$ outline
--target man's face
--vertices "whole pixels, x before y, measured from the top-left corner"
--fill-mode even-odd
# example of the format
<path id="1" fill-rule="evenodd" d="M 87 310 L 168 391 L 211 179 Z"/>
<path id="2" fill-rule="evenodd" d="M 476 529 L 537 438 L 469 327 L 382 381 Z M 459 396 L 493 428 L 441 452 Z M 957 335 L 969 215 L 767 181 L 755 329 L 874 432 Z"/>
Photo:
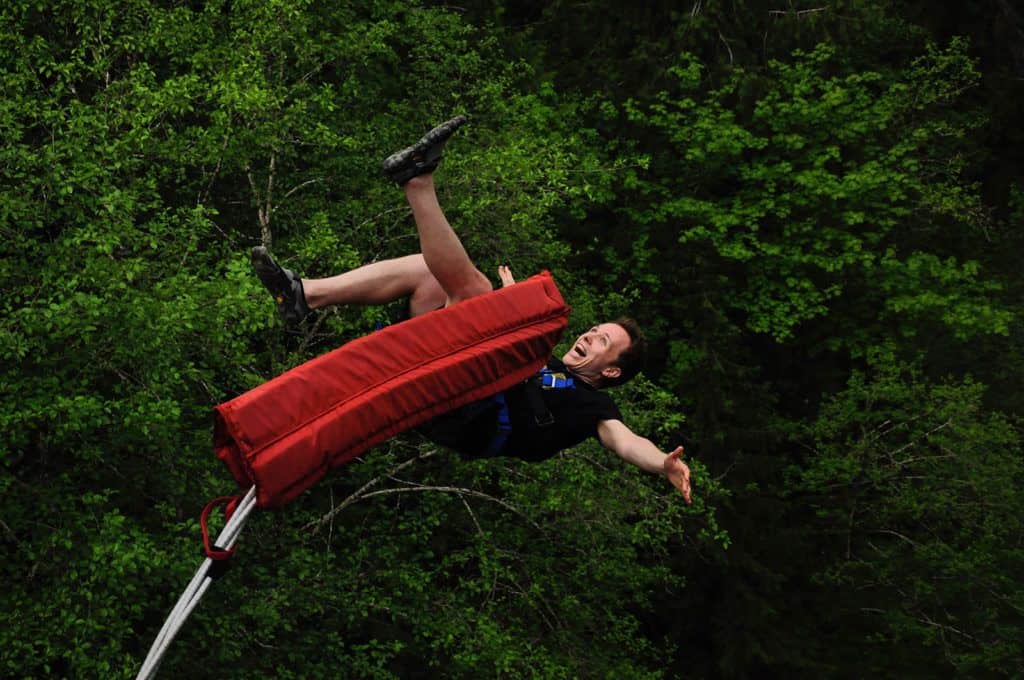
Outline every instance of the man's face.
<path id="1" fill-rule="evenodd" d="M 594 379 L 617 377 L 622 371 L 613 365 L 622 351 L 630 345 L 631 340 L 626 330 L 617 324 L 611 323 L 604 323 L 593 327 L 579 337 L 561 359 L 568 368 L 582 377 Z"/>

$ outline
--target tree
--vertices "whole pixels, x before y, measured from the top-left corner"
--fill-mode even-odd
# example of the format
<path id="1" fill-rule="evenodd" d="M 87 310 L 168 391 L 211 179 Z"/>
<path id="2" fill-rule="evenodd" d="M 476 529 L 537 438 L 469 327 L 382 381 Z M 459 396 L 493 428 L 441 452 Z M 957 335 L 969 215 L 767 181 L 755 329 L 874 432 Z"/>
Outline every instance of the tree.
<path id="1" fill-rule="evenodd" d="M 920 672 L 941 673 L 951 668 L 968 677 L 1020 673 L 1022 653 L 1019 632 L 1024 610 L 1024 593 L 1013 575 L 1020 572 L 1024 555 L 1017 540 L 1022 533 L 1020 483 L 1024 475 L 1019 434 L 1007 418 L 982 408 L 982 386 L 970 380 L 929 383 L 914 367 L 899 364 L 891 354 L 879 353 L 870 357 L 871 372 L 854 374 L 847 389 L 829 401 L 806 431 L 804 464 L 792 466 L 790 491 L 814 513 L 804 517 L 816 538 L 815 550 L 822 558 L 812 577 L 832 612 L 825 632 L 837 674 L 845 665 L 867 660 L 879 670 L 912 663 Z M 865 655 L 863 647 L 879 649 L 876 655 Z"/>
<path id="2" fill-rule="evenodd" d="M 563 272 L 566 248 L 553 233 L 554 214 L 609 195 L 610 174 L 587 140 L 597 137 L 575 117 L 580 104 L 533 80 L 529 66 L 504 57 L 491 38 L 450 11 L 380 1 L 355 8 L 294 2 L 218 2 L 203 6 L 98 0 L 86 3 L 8 3 L 1 12 L 3 102 L 0 106 L 3 248 L 3 349 L 18 360 L 2 367 L 2 539 L 13 554 L 5 563 L 1 665 L 8 673 L 47 676 L 131 675 L 197 560 L 195 515 L 205 499 L 224 492 L 229 477 L 209 453 L 209 407 L 385 320 L 381 311 L 337 310 L 284 333 L 247 263 L 249 246 L 263 242 L 302 273 L 321 274 L 413 250 L 413 232 L 399 193 L 379 178 L 379 160 L 439 119 L 467 109 L 474 120 L 445 164 L 441 181 L 453 221 L 485 268 L 512 260 L 520 273 L 547 266 Z M 210 674 L 335 675 L 340 667 L 356 678 L 419 673 L 424 666 L 448 666 L 468 675 L 613 673 L 657 676 L 659 655 L 638 629 L 637 617 L 667 578 L 661 564 L 629 561 L 675 542 L 684 512 L 666 487 L 645 485 L 615 467 L 597 476 L 599 462 L 571 461 L 532 472 L 447 463 L 411 467 L 411 483 L 354 505 L 316 537 L 305 527 L 329 511 L 333 492 L 341 497 L 425 451 L 415 438 L 396 441 L 284 513 L 252 520 L 245 566 L 225 577 L 194 617 L 164 666 Z M 600 525 L 587 526 L 585 510 L 626 482 L 631 496 L 608 507 Z M 584 639 L 599 641 L 606 654 L 582 653 Z M 413 491 L 415 483 L 468 491 Z M 595 574 L 607 588 L 586 591 Z M 692 540 L 718 541 L 713 530 Z"/>

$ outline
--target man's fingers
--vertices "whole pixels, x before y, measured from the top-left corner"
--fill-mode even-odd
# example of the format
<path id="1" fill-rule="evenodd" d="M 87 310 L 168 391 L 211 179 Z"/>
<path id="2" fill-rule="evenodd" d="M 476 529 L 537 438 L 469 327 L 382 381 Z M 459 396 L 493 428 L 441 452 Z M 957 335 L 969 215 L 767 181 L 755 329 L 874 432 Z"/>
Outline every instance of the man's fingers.
<path id="1" fill-rule="evenodd" d="M 682 477 L 675 481 L 675 485 L 681 493 L 688 504 L 692 504 L 691 495 L 691 487 L 688 479 Z"/>
<path id="2" fill-rule="evenodd" d="M 691 484 L 690 480 L 691 474 L 688 466 L 680 460 L 684 450 L 684 446 L 678 446 L 674 450 L 667 454 L 665 469 L 671 481 L 679 490 L 688 504 L 692 504 L 691 491 Z"/>
<path id="3" fill-rule="evenodd" d="M 685 500 L 688 504 L 692 504 L 691 493 L 691 474 L 688 466 L 684 464 L 682 464 L 681 476 L 682 480 L 682 488 L 681 490 Z M 682 447 L 679 447 L 674 453 L 682 454 Z"/>

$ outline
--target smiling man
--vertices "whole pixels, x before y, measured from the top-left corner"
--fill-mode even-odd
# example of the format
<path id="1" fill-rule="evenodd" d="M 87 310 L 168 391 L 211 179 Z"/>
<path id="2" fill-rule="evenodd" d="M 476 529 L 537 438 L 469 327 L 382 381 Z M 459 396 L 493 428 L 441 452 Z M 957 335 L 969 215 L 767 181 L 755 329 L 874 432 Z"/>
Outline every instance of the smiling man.
<path id="1" fill-rule="evenodd" d="M 530 461 L 541 461 L 593 437 L 628 462 L 648 472 L 664 475 L 691 503 L 690 470 L 681 460 L 682 446 L 666 454 L 647 439 L 635 434 L 623 422 L 619 409 L 603 389 L 624 383 L 637 373 L 646 342 L 635 320 L 623 318 L 597 325 L 580 335 L 560 361 L 552 356 L 546 369 L 530 380 L 491 398 L 459 408 L 432 420 L 418 429 L 428 438 L 469 458 L 511 456 Z M 252 261 L 258 277 L 273 296 L 285 322 L 296 322 L 313 310 L 334 304 L 381 304 L 408 297 L 411 317 L 493 290 L 490 280 L 475 267 L 438 204 L 432 176 L 448 139 L 467 120 L 461 116 L 430 130 L 419 142 L 386 158 L 383 171 L 403 189 L 413 213 L 420 241 L 420 254 L 376 262 L 326 279 L 303 279 L 278 265 L 263 246 L 252 249 Z M 515 283 L 510 270 L 504 266 L 498 269 L 503 286 Z"/>

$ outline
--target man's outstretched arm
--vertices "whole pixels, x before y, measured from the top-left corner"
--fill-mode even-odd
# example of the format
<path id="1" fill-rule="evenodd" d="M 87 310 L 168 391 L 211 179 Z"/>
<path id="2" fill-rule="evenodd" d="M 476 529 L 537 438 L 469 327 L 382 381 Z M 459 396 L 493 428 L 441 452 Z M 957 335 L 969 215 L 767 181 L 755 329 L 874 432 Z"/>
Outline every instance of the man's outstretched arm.
<path id="1" fill-rule="evenodd" d="M 648 439 L 638 436 L 619 420 L 603 420 L 598 423 L 598 437 L 603 446 L 613 451 L 623 459 L 645 471 L 665 475 L 668 479 L 682 494 L 687 504 L 691 503 L 690 471 L 688 467 L 681 459 L 683 447 L 679 447 L 667 454 L 663 452 Z"/>

